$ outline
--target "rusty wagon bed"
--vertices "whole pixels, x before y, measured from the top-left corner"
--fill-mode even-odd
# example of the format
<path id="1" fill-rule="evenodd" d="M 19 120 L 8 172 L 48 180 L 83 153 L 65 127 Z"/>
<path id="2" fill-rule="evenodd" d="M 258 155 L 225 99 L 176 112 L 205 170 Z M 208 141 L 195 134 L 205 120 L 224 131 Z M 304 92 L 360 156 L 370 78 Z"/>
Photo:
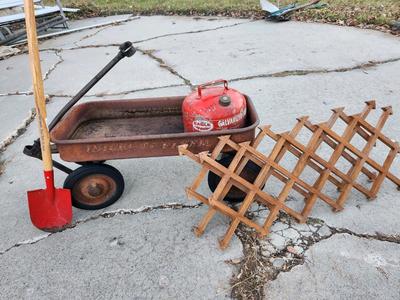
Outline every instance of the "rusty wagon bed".
<path id="1" fill-rule="evenodd" d="M 73 162 L 83 162 L 144 157 L 154 157 L 178 155 L 178 146 L 182 144 L 188 144 L 190 150 L 196 153 L 213 149 L 218 141 L 218 136 L 229 135 L 237 142 L 251 141 L 254 137 L 256 127 L 259 121 L 252 102 L 247 96 L 248 111 L 245 128 L 216 131 L 187 133 L 183 131 L 182 114 L 182 106 L 183 96 L 175 97 L 148 98 L 127 100 L 93 101 L 80 104 L 67 113 L 51 132 L 51 140 L 55 144 L 60 155 L 63 160 Z"/>

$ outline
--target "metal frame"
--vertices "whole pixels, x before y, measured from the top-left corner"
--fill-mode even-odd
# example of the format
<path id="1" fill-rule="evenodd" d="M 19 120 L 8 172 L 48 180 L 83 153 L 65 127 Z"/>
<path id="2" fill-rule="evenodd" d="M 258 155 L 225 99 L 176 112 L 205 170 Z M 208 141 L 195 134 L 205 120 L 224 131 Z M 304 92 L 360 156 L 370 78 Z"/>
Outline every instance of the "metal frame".
<path id="1" fill-rule="evenodd" d="M 56 0 L 56 6 L 52 7 L 47 7 L 42 4 L 42 1 L 37 1 L 35 0 L 34 3 L 40 3 L 41 9 L 36 10 L 37 28 L 37 32 L 41 32 L 46 31 L 51 28 L 57 28 L 57 26 L 61 24 L 63 28 L 68 29 L 68 19 L 65 15 L 64 10 L 60 1 L 61 0 Z M 0 25 L 0 45 L 10 45 L 17 42 L 25 37 L 26 37 L 26 28 L 21 28 L 13 31 L 11 27 L 13 25 L 24 21 L 24 13 L 20 13 L 16 14 L 8 15 L 9 21 Z M 9 7 L 23 7 L 23 1 L 21 1 L 19 5 L 15 3 Z M 57 6 L 57 10 L 53 9 Z M 55 16 L 53 15 L 58 14 Z"/>

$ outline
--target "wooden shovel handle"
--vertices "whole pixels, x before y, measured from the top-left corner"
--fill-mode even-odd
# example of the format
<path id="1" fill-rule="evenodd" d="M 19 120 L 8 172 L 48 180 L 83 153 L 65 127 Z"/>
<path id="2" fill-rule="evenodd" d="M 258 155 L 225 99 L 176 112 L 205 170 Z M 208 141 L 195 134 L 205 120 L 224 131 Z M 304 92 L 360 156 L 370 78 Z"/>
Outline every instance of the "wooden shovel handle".
<path id="1" fill-rule="evenodd" d="M 51 171 L 53 167 L 51 154 L 49 133 L 46 122 L 46 107 L 43 84 L 40 62 L 36 28 L 36 24 L 34 12 L 34 4 L 32 0 L 24 0 L 24 5 L 27 36 L 29 52 L 29 57 L 32 76 L 34 93 L 35 104 L 39 125 L 41 145 L 42 157 L 45 171 Z"/>

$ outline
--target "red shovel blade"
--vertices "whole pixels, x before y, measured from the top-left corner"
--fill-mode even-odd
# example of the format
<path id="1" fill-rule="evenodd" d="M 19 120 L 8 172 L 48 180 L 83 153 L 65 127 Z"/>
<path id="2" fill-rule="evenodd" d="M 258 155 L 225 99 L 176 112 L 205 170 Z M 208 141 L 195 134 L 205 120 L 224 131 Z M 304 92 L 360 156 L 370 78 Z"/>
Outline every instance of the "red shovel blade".
<path id="1" fill-rule="evenodd" d="M 45 172 L 46 184 L 46 189 L 35 190 L 33 191 L 28 191 L 28 198 L 30 217 L 33 225 L 42 230 L 52 232 L 61 230 L 71 224 L 72 218 L 72 213 L 71 194 L 69 189 L 55 189 L 54 186 L 53 175 L 51 171 L 49 172 Z"/>
<path id="2" fill-rule="evenodd" d="M 54 189 L 54 193 L 50 192 L 46 189 L 41 189 L 28 192 L 28 198 L 30 217 L 33 225 L 42 230 L 52 232 L 60 230 L 71 224 L 72 218 L 71 195 L 69 189 Z"/>

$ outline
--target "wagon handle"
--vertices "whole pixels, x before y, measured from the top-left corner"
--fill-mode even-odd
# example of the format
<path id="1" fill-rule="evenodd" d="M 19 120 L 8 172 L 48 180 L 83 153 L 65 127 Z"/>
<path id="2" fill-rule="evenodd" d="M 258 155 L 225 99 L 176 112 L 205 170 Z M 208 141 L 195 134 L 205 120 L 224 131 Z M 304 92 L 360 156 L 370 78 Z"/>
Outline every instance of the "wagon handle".
<path id="1" fill-rule="evenodd" d="M 225 90 L 228 90 L 228 81 L 223 79 L 219 79 L 217 80 L 211 81 L 200 85 L 197 87 L 198 97 L 201 98 L 202 94 L 202 89 L 206 87 L 207 86 L 211 86 L 223 83 L 224 85 Z"/>
<path id="2" fill-rule="evenodd" d="M 51 131 L 68 111 L 99 81 L 101 79 L 122 59 L 125 57 L 130 57 L 135 54 L 136 50 L 130 41 L 127 41 L 119 46 L 119 51 L 117 55 L 94 77 L 65 105 L 55 117 L 52 121 L 49 126 L 49 130 Z"/>
<path id="3" fill-rule="evenodd" d="M 48 127 L 50 132 L 69 110 L 102 78 L 122 59 L 125 57 L 130 57 L 135 54 L 136 50 L 130 41 L 127 41 L 119 46 L 119 51 L 115 57 L 94 77 L 63 107 L 51 122 Z M 27 155 L 35 158 L 42 159 L 40 152 L 40 142 L 37 138 L 32 145 L 26 145 L 24 148 L 23 153 Z M 53 161 L 54 167 L 68 174 L 72 172 L 72 170 L 58 162 Z"/>

